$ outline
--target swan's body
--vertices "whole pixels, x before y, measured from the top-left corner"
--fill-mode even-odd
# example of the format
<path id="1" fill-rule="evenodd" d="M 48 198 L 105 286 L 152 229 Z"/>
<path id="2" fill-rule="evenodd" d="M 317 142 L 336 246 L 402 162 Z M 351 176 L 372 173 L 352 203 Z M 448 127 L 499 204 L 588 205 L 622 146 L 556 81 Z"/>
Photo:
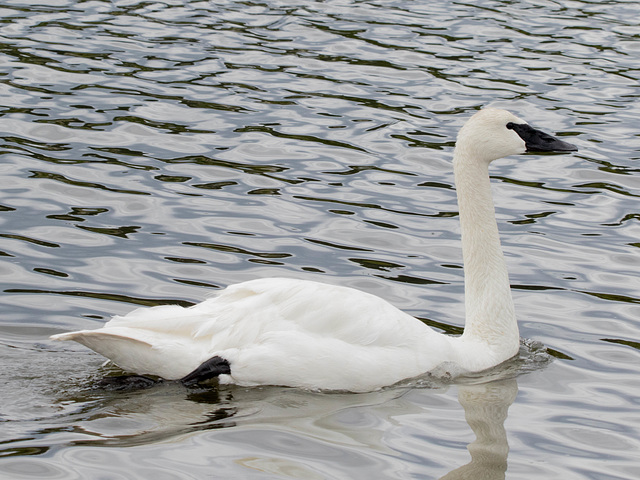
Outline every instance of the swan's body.
<path id="1" fill-rule="evenodd" d="M 230 286 L 216 296 L 191 307 L 163 306 L 136 310 L 123 317 L 116 316 L 102 328 L 55 335 L 57 340 L 74 340 L 109 358 L 124 370 L 174 379 L 220 376 L 220 382 L 244 385 L 282 385 L 316 389 L 360 391 L 374 390 L 433 370 L 443 363 L 453 363 L 459 371 L 477 372 L 499 364 L 515 355 L 519 347 L 519 334 L 491 196 L 488 167 L 491 160 L 533 149 L 544 151 L 573 151 L 575 147 L 533 129 L 509 112 L 487 108 L 474 115 L 460 131 L 454 154 L 454 170 L 459 204 L 465 274 L 465 297 L 466 319 L 464 335 L 452 338 L 434 331 L 418 320 L 377 297 L 357 290 L 310 281 L 276 278 L 259 279 Z"/>

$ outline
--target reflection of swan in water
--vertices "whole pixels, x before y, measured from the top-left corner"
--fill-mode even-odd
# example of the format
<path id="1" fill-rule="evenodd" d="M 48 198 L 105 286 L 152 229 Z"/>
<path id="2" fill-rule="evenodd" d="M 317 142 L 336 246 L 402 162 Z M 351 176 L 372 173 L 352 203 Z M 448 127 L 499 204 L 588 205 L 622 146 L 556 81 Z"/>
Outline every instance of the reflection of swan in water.
<path id="1" fill-rule="evenodd" d="M 507 455 L 509 450 L 504 423 L 507 417 L 508 409 L 515 399 L 518 391 L 516 379 L 507 379 L 486 384 L 474 385 L 459 385 L 458 398 L 465 411 L 465 418 L 476 436 L 476 440 L 467 446 L 471 456 L 471 462 L 452 471 L 440 479 L 443 480 L 504 480 L 507 467 Z"/>
<path id="2" fill-rule="evenodd" d="M 291 472 L 298 472 L 296 478 L 395 478 L 393 473 L 417 467 L 414 478 L 434 478 L 435 469 L 407 461 L 407 452 L 426 458 L 433 456 L 434 450 L 455 448 L 443 442 L 446 431 L 432 431 L 430 436 L 423 436 L 432 419 L 449 414 L 451 419 L 459 417 L 460 409 L 455 407 L 455 401 L 442 384 L 429 388 L 396 388 L 359 395 L 314 393 L 301 390 L 272 387 L 261 389 L 225 388 L 217 389 L 185 390 L 175 383 L 165 383 L 148 390 L 119 393 L 102 392 L 103 400 L 87 412 L 73 416 L 74 434 L 65 434 L 70 446 L 113 447 L 101 450 L 102 455 L 116 455 L 133 447 L 141 458 L 157 458 L 160 445 L 172 445 L 203 459 L 202 465 L 192 464 L 189 471 L 206 477 L 214 466 L 220 478 L 263 478 L 264 474 L 289 478 Z M 464 409 L 466 420 L 477 438 L 467 447 L 471 455 L 471 461 L 445 475 L 441 480 L 504 480 L 508 449 L 504 423 L 509 407 L 516 397 L 517 387 L 515 378 L 477 385 L 458 385 L 458 399 Z M 441 466 L 448 458 L 441 452 L 437 461 Z M 442 409 L 433 407 L 434 402 L 443 403 Z M 69 418 L 65 417 L 64 430 L 68 428 Z M 166 466 L 178 469 L 182 463 Z"/>

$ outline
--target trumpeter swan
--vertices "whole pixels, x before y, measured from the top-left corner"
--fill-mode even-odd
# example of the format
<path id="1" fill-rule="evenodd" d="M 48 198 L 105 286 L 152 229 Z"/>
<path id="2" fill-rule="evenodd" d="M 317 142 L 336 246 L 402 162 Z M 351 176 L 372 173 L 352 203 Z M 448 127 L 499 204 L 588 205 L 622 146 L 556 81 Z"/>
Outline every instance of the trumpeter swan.
<path id="1" fill-rule="evenodd" d="M 190 383 L 218 376 L 221 383 L 232 383 L 244 386 L 275 385 L 360 392 L 374 390 L 433 370 L 443 363 L 454 363 L 460 371 L 477 372 L 499 364 L 516 355 L 519 348 L 519 334 L 506 266 L 501 248 L 488 172 L 489 163 L 501 157 L 528 152 L 576 152 L 576 147 L 537 130 L 507 111 L 487 107 L 472 116 L 458 133 L 453 162 L 459 208 L 465 278 L 465 327 L 463 335 L 454 337 L 439 333 L 378 297 L 355 289 L 309 281 L 280 278 L 264 278 L 229 286 L 217 295 L 191 307 L 163 306 L 137 309 L 124 316 L 116 316 L 101 328 L 54 335 L 55 340 L 74 340 L 105 356 L 126 371 Z"/>

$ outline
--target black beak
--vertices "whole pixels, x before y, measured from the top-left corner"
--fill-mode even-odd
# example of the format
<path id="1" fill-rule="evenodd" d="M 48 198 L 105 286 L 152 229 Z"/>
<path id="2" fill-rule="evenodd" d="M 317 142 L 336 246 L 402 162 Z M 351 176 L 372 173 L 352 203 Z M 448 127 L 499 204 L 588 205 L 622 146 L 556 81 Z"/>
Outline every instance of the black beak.
<path id="1" fill-rule="evenodd" d="M 522 139 L 526 143 L 526 152 L 566 152 L 579 151 L 575 145 L 563 141 L 546 133 L 536 129 L 527 124 L 519 124 L 511 122 L 507 124 L 507 128 L 514 130 Z"/>

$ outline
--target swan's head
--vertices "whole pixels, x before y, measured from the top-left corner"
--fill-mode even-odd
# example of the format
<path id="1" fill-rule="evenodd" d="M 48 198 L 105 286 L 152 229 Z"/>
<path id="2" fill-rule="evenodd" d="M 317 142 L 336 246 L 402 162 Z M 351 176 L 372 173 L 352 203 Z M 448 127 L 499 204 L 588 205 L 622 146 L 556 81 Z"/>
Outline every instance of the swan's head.
<path id="1" fill-rule="evenodd" d="M 494 108 L 485 108 L 472 116 L 461 129 L 458 135 L 456 143 L 456 150 L 465 157 L 480 162 L 489 163 L 496 159 L 515 154 L 522 154 L 528 152 L 561 152 L 578 151 L 577 147 L 534 128 L 508 111 Z"/>

